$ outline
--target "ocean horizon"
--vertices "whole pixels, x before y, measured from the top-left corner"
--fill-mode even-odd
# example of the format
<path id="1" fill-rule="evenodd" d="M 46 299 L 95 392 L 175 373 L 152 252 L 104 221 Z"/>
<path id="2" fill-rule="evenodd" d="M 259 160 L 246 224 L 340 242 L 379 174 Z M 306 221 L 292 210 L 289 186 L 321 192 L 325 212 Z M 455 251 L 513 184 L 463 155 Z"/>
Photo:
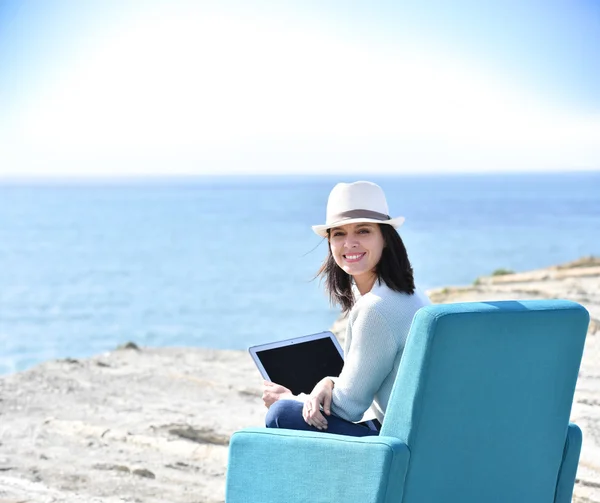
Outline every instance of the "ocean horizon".
<path id="1" fill-rule="evenodd" d="M 477 277 L 501 268 L 522 271 L 545 267 L 600 253 L 600 171 L 571 173 L 428 175 L 403 175 L 203 177 L 0 179 L 0 340 L 5 348 L 0 359 L 0 373 L 20 371 L 50 358 L 83 357 L 107 351 L 128 341 L 150 346 L 194 346 L 242 350 L 253 344 L 327 330 L 340 312 L 330 306 L 315 275 L 327 251 L 326 243 L 312 232 L 311 225 L 323 223 L 328 193 L 336 182 L 366 179 L 380 184 L 386 193 L 392 217 L 404 215 L 407 222 L 399 229 L 414 268 L 417 284 L 423 289 L 471 284 Z"/>

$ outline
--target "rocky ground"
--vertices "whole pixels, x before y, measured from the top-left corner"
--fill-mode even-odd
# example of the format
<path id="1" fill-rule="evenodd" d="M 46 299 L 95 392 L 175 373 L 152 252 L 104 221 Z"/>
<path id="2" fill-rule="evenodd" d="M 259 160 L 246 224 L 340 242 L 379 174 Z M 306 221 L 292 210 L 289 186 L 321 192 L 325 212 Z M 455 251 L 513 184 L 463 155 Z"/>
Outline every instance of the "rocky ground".
<path id="1" fill-rule="evenodd" d="M 224 500 L 224 479 L 229 435 L 238 428 L 262 425 L 265 411 L 261 401 L 261 380 L 246 351 L 222 351 L 186 348 L 138 348 L 131 345 L 90 359 L 49 361 L 26 372 L 1 377 L 0 382 L 0 503 L 50 502 L 73 503 L 159 502 L 182 503 L 217 502 Z M 600 502 L 600 347 L 597 340 L 600 330 L 600 259 L 589 258 L 560 266 L 525 273 L 497 275 L 478 279 L 471 287 L 444 288 L 428 292 L 433 302 L 539 298 L 566 298 L 578 301 L 587 307 L 592 317 L 572 415 L 584 432 L 584 442 L 574 500 L 581 503 Z M 333 329 L 338 332 L 344 328 L 341 319 Z"/>
<path id="2" fill-rule="evenodd" d="M 261 379 L 247 353 L 240 351 L 216 351 L 186 348 L 178 349 L 130 348 L 118 350 L 86 360 L 66 360 L 47 362 L 29 371 L 5 377 L 0 382 L 2 400 L 0 422 L 0 502 L 103 502 L 185 503 L 223 501 L 228 438 L 232 432 L 246 426 L 263 424 L 264 412 L 260 398 Z"/>

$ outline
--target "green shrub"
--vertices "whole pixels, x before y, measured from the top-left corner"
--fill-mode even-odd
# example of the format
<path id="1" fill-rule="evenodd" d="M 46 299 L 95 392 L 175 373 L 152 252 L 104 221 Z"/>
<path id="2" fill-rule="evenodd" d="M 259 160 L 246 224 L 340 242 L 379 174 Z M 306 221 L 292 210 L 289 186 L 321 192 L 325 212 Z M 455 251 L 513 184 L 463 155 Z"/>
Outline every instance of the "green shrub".
<path id="1" fill-rule="evenodd" d="M 497 276 L 510 274 L 514 274 L 514 271 L 509 269 L 501 268 L 500 268 L 493 271 L 492 276 Z"/>

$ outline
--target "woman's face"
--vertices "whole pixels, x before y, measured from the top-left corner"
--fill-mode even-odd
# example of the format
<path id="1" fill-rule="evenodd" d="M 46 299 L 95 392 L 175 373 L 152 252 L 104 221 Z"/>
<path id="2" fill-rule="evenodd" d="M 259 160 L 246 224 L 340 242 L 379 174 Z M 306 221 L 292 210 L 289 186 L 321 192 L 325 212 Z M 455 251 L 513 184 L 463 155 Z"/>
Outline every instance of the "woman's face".
<path id="1" fill-rule="evenodd" d="M 372 223 L 354 223 L 332 228 L 329 239 L 331 251 L 336 264 L 347 273 L 353 276 L 358 286 L 365 284 L 375 278 L 375 268 L 381 257 L 384 246 L 384 239 L 379 225 Z"/>

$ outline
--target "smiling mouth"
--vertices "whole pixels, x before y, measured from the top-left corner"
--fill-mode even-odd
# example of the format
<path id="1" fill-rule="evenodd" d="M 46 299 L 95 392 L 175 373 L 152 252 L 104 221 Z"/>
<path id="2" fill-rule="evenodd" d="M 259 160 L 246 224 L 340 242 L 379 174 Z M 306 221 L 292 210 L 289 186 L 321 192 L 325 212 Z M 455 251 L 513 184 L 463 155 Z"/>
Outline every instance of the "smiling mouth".
<path id="1" fill-rule="evenodd" d="M 344 255 L 345 260 L 348 262 L 357 262 L 363 258 L 363 256 L 367 253 L 361 253 L 359 254 L 350 254 Z"/>

